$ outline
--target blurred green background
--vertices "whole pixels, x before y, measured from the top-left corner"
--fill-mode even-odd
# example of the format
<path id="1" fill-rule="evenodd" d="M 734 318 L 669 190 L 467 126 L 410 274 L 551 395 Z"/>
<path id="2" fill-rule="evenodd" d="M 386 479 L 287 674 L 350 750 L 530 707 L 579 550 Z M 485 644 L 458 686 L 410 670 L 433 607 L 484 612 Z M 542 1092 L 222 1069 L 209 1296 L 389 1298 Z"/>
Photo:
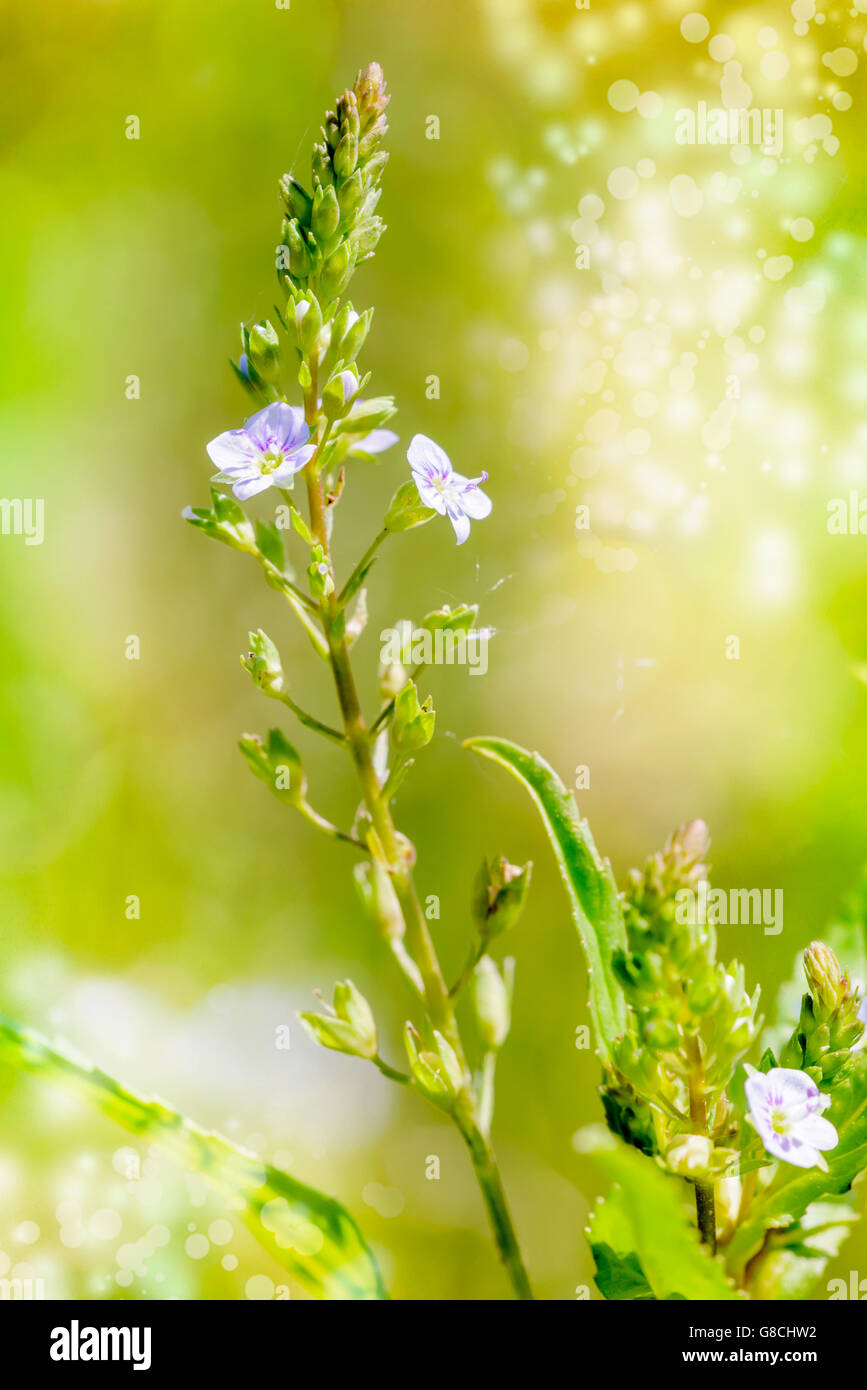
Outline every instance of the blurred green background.
<path id="1" fill-rule="evenodd" d="M 495 1141 L 537 1294 L 570 1299 L 593 1278 L 583 1227 L 599 1184 L 571 1135 L 599 1115 L 596 1061 L 574 1041 L 587 1016 L 585 971 L 549 851 L 521 791 L 461 750 L 462 737 L 495 732 L 542 751 L 570 785 L 589 766 L 579 803 L 619 877 L 696 814 L 711 824 L 717 885 L 784 890 L 784 932 L 723 928 L 722 952 L 743 958 L 770 1006 L 795 957 L 853 885 L 865 856 L 865 538 L 828 534 L 827 502 L 865 484 L 867 359 L 862 120 L 865 6 L 763 4 L 707 4 L 682 28 L 698 2 L 530 0 L 295 0 L 284 10 L 265 0 L 48 0 L 0 5 L 3 496 L 45 498 L 45 544 L 0 536 L 3 678 L 0 694 L 0 1009 L 75 1043 L 103 1066 L 341 1197 L 375 1246 L 396 1297 L 477 1299 L 506 1297 L 467 1159 L 446 1121 L 354 1060 L 317 1051 L 295 1024 L 295 1011 L 348 972 L 372 1001 L 393 1060 L 409 1000 L 357 907 L 347 856 L 264 794 L 234 749 L 238 735 L 272 720 L 236 659 L 252 626 L 278 638 L 296 698 L 332 720 L 331 693 L 302 636 L 250 566 L 180 523 L 181 507 L 207 500 L 206 440 L 241 422 L 248 406 L 228 367 L 240 324 L 271 312 L 279 221 L 277 177 L 292 166 L 304 178 L 322 111 L 367 60 L 382 62 L 392 90 L 384 240 L 351 289 L 356 306 L 377 306 L 365 358 L 377 390 L 397 395 L 402 446 L 351 475 L 338 520 L 338 559 L 347 566 L 367 543 L 405 469 L 403 446 L 417 430 L 435 437 L 468 476 L 487 468 L 494 513 L 458 551 L 444 522 L 392 542 L 376 568 L 358 664 L 373 704 L 380 629 L 445 603 L 476 602 L 496 633 L 485 678 L 449 668 L 431 675 L 439 732 L 399 798 L 399 823 L 419 847 L 419 889 L 442 900 L 435 938 L 450 976 L 466 955 L 468 885 L 483 852 L 537 863 L 531 904 L 507 947 L 518 958 L 514 1029 L 500 1064 Z M 47 1297 L 286 1297 L 284 1276 L 211 1196 L 81 1106 L 0 1073 L 0 1269 L 44 1278 Z M 786 112 L 783 156 L 676 143 L 675 111 L 739 100 L 719 82 L 747 81 L 753 106 Z M 345 824 L 357 803 L 349 760 L 300 737 L 315 805 Z M 828 1275 L 864 1265 L 858 1236 Z M 276 1029 L 290 1025 L 292 1049 L 275 1048 Z M 441 1157 L 440 1181 L 424 1177 L 431 1154 Z"/>

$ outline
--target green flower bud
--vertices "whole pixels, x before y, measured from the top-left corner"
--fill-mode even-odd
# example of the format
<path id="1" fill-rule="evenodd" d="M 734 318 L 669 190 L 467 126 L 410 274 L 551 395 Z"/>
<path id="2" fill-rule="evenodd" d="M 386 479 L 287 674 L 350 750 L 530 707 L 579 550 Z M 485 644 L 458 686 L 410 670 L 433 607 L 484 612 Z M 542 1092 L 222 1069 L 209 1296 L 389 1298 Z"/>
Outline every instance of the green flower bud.
<path id="1" fill-rule="evenodd" d="M 393 745 L 398 754 L 404 759 L 410 757 L 429 743 L 433 736 L 435 723 L 435 713 L 430 695 L 421 705 L 418 699 L 417 686 L 410 679 L 396 697 L 391 732 Z"/>
<path id="2" fill-rule="evenodd" d="M 247 350 L 251 364 L 258 375 L 264 381 L 272 384 L 279 378 L 281 363 L 280 341 L 277 332 L 269 321 L 255 325 L 250 329 L 247 339 Z"/>
<path id="3" fill-rule="evenodd" d="M 825 1053 L 821 1060 L 821 1067 L 822 1079 L 827 1082 L 840 1077 L 844 1069 L 848 1067 L 851 1060 L 849 1049 Z"/>
<path id="4" fill-rule="evenodd" d="M 385 702 L 395 698 L 406 684 L 408 677 L 405 667 L 400 661 L 385 663 L 380 663 L 378 674 L 378 687 L 380 696 Z M 412 640 L 413 625 L 411 621 L 403 619 L 395 625 L 399 636 L 399 648 L 402 652 L 405 640 Z M 407 634 L 406 639 L 403 634 Z"/>
<path id="5" fill-rule="evenodd" d="M 426 1098 L 447 1111 L 452 1111 L 465 1085 L 462 1069 L 453 1048 L 439 1031 L 432 1029 L 429 1023 L 425 1023 L 425 1035 L 423 1040 L 411 1023 L 407 1023 L 404 1032 L 404 1039 L 411 1075 L 416 1086 Z"/>
<path id="6" fill-rule="evenodd" d="M 348 179 L 354 172 L 358 163 L 359 147 L 358 136 L 352 130 L 348 130 L 342 135 L 333 157 L 333 168 L 339 179 Z"/>
<path id="7" fill-rule="evenodd" d="M 499 1051 L 508 1036 L 511 1020 L 511 1002 L 509 985 L 500 973 L 495 963 L 488 955 L 484 955 L 475 967 L 472 983 L 472 997 L 479 1035 L 485 1051 Z M 511 967 L 507 961 L 505 968 L 511 972 Z"/>
<path id="8" fill-rule="evenodd" d="M 324 301 L 329 302 L 338 296 L 350 278 L 354 265 L 354 257 L 351 256 L 349 246 L 342 241 L 331 253 L 322 268 L 319 278 L 319 284 Z"/>
<path id="9" fill-rule="evenodd" d="M 333 1050 L 371 1060 L 377 1056 L 378 1050 L 377 1030 L 373 1014 L 367 1001 L 350 979 L 334 985 L 333 1008 L 325 1015 L 304 1012 L 298 1015 L 310 1037 L 321 1045 Z"/>
<path id="10" fill-rule="evenodd" d="M 311 219 L 311 228 L 318 241 L 323 245 L 327 245 L 339 226 L 341 213 L 336 190 L 331 186 L 324 188 L 319 184 L 315 189 Z"/>
<path id="11" fill-rule="evenodd" d="M 299 345 L 304 353 L 310 353 L 316 345 L 323 326 L 323 319 L 319 303 L 315 295 L 309 290 L 294 303 L 293 315 L 296 327 Z"/>
<path id="12" fill-rule="evenodd" d="M 472 631 L 478 615 L 478 605 L 467 606 L 462 604 L 453 609 L 447 605 L 426 615 L 423 621 L 423 627 L 433 633 L 437 631 Z"/>
<path id="13" fill-rule="evenodd" d="M 355 252 L 355 259 L 360 262 L 372 255 L 385 229 L 385 225 L 380 217 L 372 217 L 359 223 L 352 234 L 352 242 Z"/>
<path id="14" fill-rule="evenodd" d="M 241 656 L 241 662 L 245 669 L 249 671 L 255 684 L 266 693 L 279 693 L 283 688 L 283 672 L 280 656 L 276 646 L 262 629 L 249 633 L 249 650 L 246 657 Z"/>
<path id="15" fill-rule="evenodd" d="M 291 174 L 287 174 L 280 180 L 280 189 L 288 219 L 295 219 L 305 226 L 309 226 L 313 204 L 313 200 L 300 183 Z"/>
<path id="16" fill-rule="evenodd" d="M 829 1017 L 841 1006 L 848 994 L 849 983 L 833 951 L 821 941 L 814 941 L 804 953 L 804 969 L 810 991 L 813 998 L 816 1017 L 821 1020 Z"/>
<path id="17" fill-rule="evenodd" d="M 712 965 L 708 964 L 699 970 L 695 978 L 687 979 L 685 983 L 685 990 L 687 1001 L 692 1012 L 698 1016 L 707 1013 L 716 1005 L 720 992 L 720 982 L 717 972 Z"/>
<path id="18" fill-rule="evenodd" d="M 377 182 L 381 177 L 390 156 L 388 152 L 383 150 L 374 155 L 366 160 L 364 170 L 366 179 L 369 185 Z M 364 136 L 366 141 L 368 136 Z"/>
<path id="19" fill-rule="evenodd" d="M 405 932 L 405 922 L 390 874 L 378 860 L 355 865 L 354 877 L 364 906 L 374 923 L 389 941 L 400 940 Z"/>
<path id="20" fill-rule="evenodd" d="M 311 559 L 307 572 L 311 595 L 316 598 L 324 598 L 334 592 L 334 581 L 322 546 L 318 544 L 311 549 Z"/>
<path id="21" fill-rule="evenodd" d="M 337 349 L 340 358 L 346 365 L 354 362 L 365 342 L 368 335 L 373 315 L 373 309 L 368 309 L 362 315 L 353 317 L 352 322 L 348 324 Z"/>
<path id="22" fill-rule="evenodd" d="M 347 413 L 350 407 L 350 403 L 360 386 L 355 372 L 347 369 L 334 376 L 327 382 L 322 391 L 322 408 L 326 418 L 332 421 L 339 419 Z"/>
<path id="23" fill-rule="evenodd" d="M 475 878 L 471 902 L 471 912 L 476 929 L 483 937 L 490 938 L 510 928 L 516 923 L 524 908 L 532 874 L 532 861 L 520 867 L 510 863 L 504 858 L 483 860 Z"/>
<path id="24" fill-rule="evenodd" d="M 699 1179 L 708 1174 L 713 1152 L 713 1141 L 706 1136 L 695 1134 L 688 1134 L 677 1137 L 667 1148 L 664 1155 L 666 1166 L 673 1172 L 685 1178 Z"/>
<path id="25" fill-rule="evenodd" d="M 333 176 L 330 151 L 327 142 L 319 142 L 313 146 L 312 155 L 312 166 L 314 177 L 324 185 L 331 183 Z"/>
<path id="26" fill-rule="evenodd" d="M 285 804 L 297 807 L 303 806 L 306 784 L 300 757 L 280 729 L 270 729 L 264 746 L 258 735 L 244 734 L 239 742 L 239 746 L 254 774 L 267 784 L 272 791 Z"/>
<path id="27" fill-rule="evenodd" d="M 289 269 L 292 276 L 295 280 L 303 281 L 310 277 L 315 268 L 315 258 L 311 249 L 302 235 L 299 223 L 295 220 L 284 222 L 283 233 L 283 239 L 289 253 Z"/>
<path id="28" fill-rule="evenodd" d="M 396 406 L 393 397 L 373 397 L 366 399 L 354 399 L 350 413 L 340 423 L 338 434 L 365 434 L 386 424 L 396 413 Z"/>
<path id="29" fill-rule="evenodd" d="M 344 226 L 350 225 L 354 217 L 364 200 L 365 194 L 365 184 L 360 170 L 356 170 L 341 186 L 338 195 L 340 217 Z"/>
<path id="30" fill-rule="evenodd" d="M 415 483 L 411 478 L 399 487 L 390 503 L 384 519 L 384 526 L 387 531 L 394 533 L 403 532 L 424 524 L 433 519 L 437 514 L 434 509 L 426 507 L 421 500 Z"/>

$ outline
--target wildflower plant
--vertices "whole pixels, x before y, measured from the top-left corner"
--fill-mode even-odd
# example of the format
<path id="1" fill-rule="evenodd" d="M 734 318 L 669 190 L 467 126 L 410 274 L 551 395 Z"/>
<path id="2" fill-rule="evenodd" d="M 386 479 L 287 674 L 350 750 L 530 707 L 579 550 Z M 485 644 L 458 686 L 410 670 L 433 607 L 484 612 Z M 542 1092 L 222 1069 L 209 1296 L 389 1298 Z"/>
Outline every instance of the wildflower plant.
<path id="1" fill-rule="evenodd" d="M 759 1012 L 759 988 L 748 990 L 742 965 L 719 960 L 716 926 L 694 907 L 697 886 L 709 880 L 707 828 L 701 820 L 682 826 L 619 893 L 609 863 L 601 858 L 570 794 L 544 759 L 503 740 L 480 737 L 467 745 L 506 768 L 525 786 L 539 810 L 558 859 L 589 965 L 590 1005 L 601 1069 L 600 1097 L 607 1127 L 588 1125 L 575 1136 L 576 1144 L 615 1185 L 593 1214 L 588 1232 L 600 1291 L 608 1299 L 787 1299 L 808 1297 L 830 1258 L 837 1252 L 864 1204 L 855 1183 L 867 1164 L 867 1051 L 862 1049 L 865 1019 L 862 981 L 867 979 L 867 915 L 863 898 L 798 958 L 795 980 L 781 992 L 781 1022 L 766 1030 Z"/>
<path id="2" fill-rule="evenodd" d="M 373 309 L 357 310 L 347 296 L 355 270 L 374 253 L 384 228 L 377 211 L 386 161 L 387 93 L 381 68 L 371 63 L 326 116 L 307 182 L 289 172 L 280 183 L 284 214 L 277 264 L 280 296 L 273 318 L 244 328 L 236 372 L 256 407 L 243 424 L 218 435 L 206 448 L 217 471 L 209 507 L 188 508 L 184 517 L 203 534 L 253 558 L 308 635 L 314 652 L 331 670 L 338 712 L 337 722 L 309 714 L 293 698 L 274 639 L 261 629 L 251 634 L 241 662 L 260 691 L 350 758 L 358 781 L 360 804 L 353 824 L 340 829 L 310 806 L 301 756 L 281 728 L 242 737 L 240 747 L 252 770 L 282 802 L 361 855 L 354 872 L 362 904 L 414 996 L 417 1016 L 404 1027 L 405 1062 L 402 1067 L 382 1058 L 373 1008 L 350 980 L 335 985 L 333 1005 L 301 1014 L 302 1025 L 317 1044 L 375 1065 L 388 1080 L 410 1087 L 452 1119 L 468 1147 L 497 1243 L 517 1297 L 531 1294 L 490 1141 L 496 1057 L 510 1030 L 511 965 L 502 972 L 487 952 L 492 937 L 517 918 L 529 878 L 529 866 L 486 865 L 475 898 L 483 900 L 466 969 L 450 989 L 440 965 L 412 873 L 417 851 L 397 826 L 394 809 L 398 790 L 434 734 L 436 716 L 431 699 L 418 691 L 419 665 L 409 675 L 399 663 L 381 667 L 374 714 L 365 713 L 353 666 L 352 647 L 362 637 L 367 613 L 367 586 L 381 544 L 439 516 L 448 517 L 460 545 L 493 505 L 480 483 L 457 472 L 440 444 L 418 433 L 408 446 L 408 472 L 394 495 L 379 530 L 348 575 L 338 574 L 333 557 L 333 530 L 356 480 L 357 461 L 377 457 L 398 442 L 387 426 L 396 410 L 392 397 L 368 395 L 369 376 L 358 365 L 372 323 Z M 428 614 L 424 630 L 467 632 L 477 609 L 465 605 Z M 458 1026 L 456 1006 L 464 994 L 473 1006 L 475 1059 Z M 259 496 L 278 505 L 278 519 L 246 509 Z M 297 554 L 290 563 L 287 532 Z"/>
<path id="3" fill-rule="evenodd" d="M 352 853 L 361 913 L 380 936 L 414 1001 L 403 1035 L 405 1061 L 384 1056 L 375 1007 L 348 978 L 300 1019 L 315 1043 L 370 1067 L 444 1113 L 466 1143 L 500 1257 L 517 1298 L 533 1296 L 491 1142 L 497 1060 L 510 1032 L 515 961 L 493 956 L 525 907 L 532 865 L 485 859 L 470 891 L 470 937 L 464 966 L 451 985 L 443 972 L 415 882 L 416 850 L 395 819 L 400 790 L 434 735 L 437 712 L 421 688 L 427 657 L 382 662 L 371 699 L 361 700 L 352 653 L 367 623 L 367 589 L 382 545 L 440 517 L 450 521 L 458 545 L 492 512 L 485 477 L 459 473 L 440 444 L 417 433 L 406 450 L 407 467 L 375 535 L 345 575 L 334 564 L 333 538 L 362 464 L 395 449 L 393 398 L 368 394 L 369 376 L 358 365 L 372 323 L 373 309 L 357 310 L 346 295 L 357 268 L 374 253 L 384 228 L 378 213 L 386 150 L 388 96 L 380 67 L 371 63 L 326 116 L 308 179 L 288 173 L 280 183 L 283 217 L 274 317 L 243 327 L 235 373 L 250 401 L 246 416 L 206 445 L 214 468 L 210 504 L 183 513 L 195 530 L 252 559 L 331 675 L 337 712 L 310 713 L 297 699 L 275 638 L 261 627 L 250 634 L 240 661 L 256 689 L 282 716 L 265 734 L 243 734 L 238 746 L 250 769 L 284 805 Z M 475 738 L 466 746 L 506 768 L 529 792 L 553 846 L 587 962 L 603 1124 L 583 1127 L 574 1139 L 612 1186 L 593 1212 L 588 1232 L 600 1293 L 611 1300 L 797 1299 L 809 1294 L 860 1213 L 858 1180 L 867 1164 L 867 1057 L 863 984 L 867 979 L 867 892 L 802 955 L 769 1028 L 741 964 L 722 955 L 715 924 L 694 905 L 710 878 L 708 829 L 698 819 L 680 828 L 620 889 L 569 793 L 544 759 L 500 738 Z M 69 1090 L 208 1181 L 239 1211 L 264 1248 L 317 1297 L 379 1300 L 388 1296 L 375 1258 L 349 1213 L 336 1201 L 178 1114 L 161 1101 L 135 1094 L 57 1042 L 0 1016 L 0 1059 Z M 291 720 L 350 760 L 360 800 L 352 823 L 337 826 L 316 807 L 300 753 L 282 726 Z M 471 633 L 478 610 L 463 604 L 428 613 L 419 631 L 430 637 Z"/>
<path id="4" fill-rule="evenodd" d="M 374 1010 L 350 979 L 335 984 L 332 1004 L 300 1016 L 309 1036 L 320 1045 L 375 1066 L 389 1081 L 409 1088 L 450 1117 L 468 1147 L 498 1250 L 517 1298 L 532 1297 L 490 1138 L 497 1056 L 509 1034 L 514 962 L 496 966 L 488 947 L 521 913 L 532 869 L 497 860 L 484 863 L 473 894 L 471 943 L 465 969 L 450 987 L 440 966 L 414 880 L 415 848 L 395 824 L 394 805 L 398 790 L 434 734 L 436 713 L 418 686 L 428 659 L 421 657 L 408 674 L 399 660 L 380 665 L 375 714 L 365 717 L 350 652 L 365 630 L 366 584 L 383 542 L 437 518 L 448 517 L 460 545 L 493 505 L 479 483 L 457 472 L 439 444 L 417 433 L 407 451 L 407 468 L 376 534 L 348 576 L 338 575 L 331 550 L 335 519 L 358 463 L 374 461 L 398 442 L 388 424 L 396 410 L 392 397 L 367 394 L 369 376 L 356 365 L 370 330 L 374 310 L 356 311 L 346 294 L 356 268 L 373 254 L 384 228 L 377 212 L 385 164 L 388 96 L 381 68 L 374 62 L 327 112 L 307 187 L 290 172 L 280 184 L 284 215 L 277 261 L 279 300 L 271 319 L 243 328 L 235 372 L 253 406 L 239 425 L 216 435 L 206 447 L 215 472 L 209 506 L 185 508 L 184 518 L 203 535 L 255 560 L 332 675 L 339 717 L 335 724 L 311 714 L 296 701 L 275 640 L 261 628 L 251 633 L 241 663 L 262 695 L 351 760 L 361 797 L 353 825 L 339 828 L 311 805 L 301 756 L 280 726 L 239 739 L 243 758 L 279 801 L 358 855 L 354 873 L 362 909 L 386 944 L 416 1003 L 404 1030 L 405 1065 L 383 1059 Z M 388 1298 L 377 1261 L 350 1214 L 337 1202 L 218 1134 L 206 1132 L 156 1098 L 137 1095 L 80 1057 L 62 1038 L 52 1041 L 0 1014 L 0 1060 L 68 1090 L 206 1180 L 239 1211 L 266 1251 L 318 1298 L 366 1300 Z M 472 635 L 477 607 L 463 604 L 429 612 L 421 630 L 429 636 Z M 465 997 L 473 1023 L 473 1043 L 465 1043 L 455 1011 Z M 295 564 L 288 557 L 287 532 L 296 550 Z"/>

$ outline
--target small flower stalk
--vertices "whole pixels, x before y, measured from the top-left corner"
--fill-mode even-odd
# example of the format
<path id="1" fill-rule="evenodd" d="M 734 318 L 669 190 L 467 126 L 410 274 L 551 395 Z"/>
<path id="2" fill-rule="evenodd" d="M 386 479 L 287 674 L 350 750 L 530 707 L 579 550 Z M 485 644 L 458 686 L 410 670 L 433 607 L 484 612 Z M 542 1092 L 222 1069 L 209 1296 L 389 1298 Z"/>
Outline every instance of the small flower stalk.
<path id="1" fill-rule="evenodd" d="M 727 1091 L 737 1064 L 755 1042 L 761 1022 L 758 1013 L 759 992 L 746 993 L 743 970 L 735 960 L 725 966 L 717 960 L 716 930 L 705 922 L 679 921 L 678 893 L 707 880 L 709 840 L 704 822 L 695 821 L 673 834 L 662 852 L 651 857 L 643 872 L 633 871 L 623 897 L 628 949 L 616 954 L 613 965 L 628 1004 L 628 1028 L 615 1047 L 614 1063 L 602 1091 L 607 1113 L 615 1131 L 635 1140 L 645 1152 L 683 1156 L 682 1139 L 702 1140 L 689 1149 L 694 1170 L 698 1152 L 706 1153 L 706 1173 L 723 1170 L 730 1156 L 729 1142 L 736 1131 Z"/>
<path id="2" fill-rule="evenodd" d="M 827 1174 L 825 1191 L 831 1198 L 844 1191 L 861 1164 L 840 1148 L 843 1126 L 861 1125 L 866 1144 L 867 1068 L 859 1050 L 864 1028 L 862 996 L 828 944 L 814 940 L 802 956 L 806 987 L 797 1024 L 778 1057 L 766 1046 L 758 1067 L 746 1060 L 760 1045 L 759 991 L 747 992 L 743 969 L 737 962 L 719 963 L 715 928 L 680 910 L 681 891 L 708 882 L 708 835 L 703 822 L 695 821 L 677 831 L 641 871 L 633 871 L 621 899 L 627 946 L 612 953 L 611 967 L 624 995 L 626 1027 L 612 1042 L 611 1059 L 604 1069 L 602 1100 L 609 1128 L 660 1170 L 686 1181 L 694 1191 L 697 1232 L 728 1278 L 749 1297 L 781 1297 L 780 1280 L 819 1269 L 832 1246 L 810 1247 L 810 1232 L 821 1223 L 848 1222 L 851 1215 L 828 1201 L 817 1216 L 808 1202 L 781 1213 L 776 1196 L 798 1169 Z"/>
<path id="3" fill-rule="evenodd" d="M 280 802 L 359 855 L 354 874 L 363 909 L 359 925 L 375 927 L 415 997 L 415 1016 L 403 1030 L 408 1071 L 383 1059 L 372 1007 L 350 979 L 335 985 L 332 1005 L 300 1015 L 307 1034 L 323 1047 L 373 1064 L 389 1081 L 409 1087 L 456 1123 L 471 1158 L 499 1252 L 516 1297 L 532 1296 L 490 1141 L 495 1057 L 508 1034 L 512 967 L 502 976 L 486 952 L 489 939 L 516 919 L 526 895 L 529 870 L 504 871 L 485 912 L 489 927 L 472 929 L 468 971 L 448 988 L 412 875 L 418 852 L 396 824 L 394 811 L 400 788 L 436 735 L 436 712 L 421 687 L 424 662 L 408 670 L 396 662 L 381 670 L 372 713 L 356 683 L 352 648 L 364 638 L 373 569 L 383 544 L 410 545 L 416 527 L 446 517 L 460 545 L 468 540 L 471 522 L 488 518 L 493 504 L 480 487 L 487 474 L 472 478 L 456 471 L 440 444 L 417 432 L 407 451 L 407 464 L 378 530 L 347 575 L 338 572 L 333 555 L 334 527 L 345 497 L 370 484 L 370 470 L 399 440 L 389 426 L 397 410 L 393 397 L 369 392 L 369 376 L 359 364 L 373 322 L 373 309 L 357 309 L 346 295 L 355 272 L 374 253 L 385 228 L 378 211 L 385 168 L 388 96 L 382 69 L 372 62 L 327 112 L 307 178 L 290 171 L 280 182 L 283 218 L 277 258 L 278 300 L 274 317 L 242 327 L 236 374 L 254 408 L 214 435 L 206 450 L 215 469 L 210 506 L 185 509 L 184 517 L 195 529 L 254 560 L 331 673 L 337 712 L 311 713 L 296 697 L 304 673 L 284 670 L 275 629 L 251 631 L 240 661 L 257 689 L 309 733 L 326 739 L 350 759 L 358 780 L 360 804 L 352 825 L 339 827 L 311 805 L 301 755 L 281 727 L 241 737 L 240 748 L 251 770 Z M 427 616 L 432 630 L 466 631 L 476 617 L 476 606 L 460 605 Z M 457 1021 L 457 999 L 473 980 L 476 1028 L 467 1045 Z"/>

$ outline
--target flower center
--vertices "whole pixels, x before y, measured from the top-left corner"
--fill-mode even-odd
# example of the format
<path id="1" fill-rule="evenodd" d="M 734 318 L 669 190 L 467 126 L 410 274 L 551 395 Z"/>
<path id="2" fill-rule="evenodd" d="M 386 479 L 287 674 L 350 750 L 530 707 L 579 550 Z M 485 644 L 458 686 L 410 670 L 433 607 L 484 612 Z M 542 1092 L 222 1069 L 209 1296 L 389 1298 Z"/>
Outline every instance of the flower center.
<path id="1" fill-rule="evenodd" d="M 771 1113 L 771 1125 L 775 1133 L 781 1136 L 788 1134 L 790 1126 L 789 1119 L 784 1109 L 774 1109 Z"/>
<path id="2" fill-rule="evenodd" d="M 270 449 L 260 454 L 260 464 L 262 473 L 270 473 L 276 470 L 283 462 L 284 456 L 282 451 L 277 449 Z"/>

